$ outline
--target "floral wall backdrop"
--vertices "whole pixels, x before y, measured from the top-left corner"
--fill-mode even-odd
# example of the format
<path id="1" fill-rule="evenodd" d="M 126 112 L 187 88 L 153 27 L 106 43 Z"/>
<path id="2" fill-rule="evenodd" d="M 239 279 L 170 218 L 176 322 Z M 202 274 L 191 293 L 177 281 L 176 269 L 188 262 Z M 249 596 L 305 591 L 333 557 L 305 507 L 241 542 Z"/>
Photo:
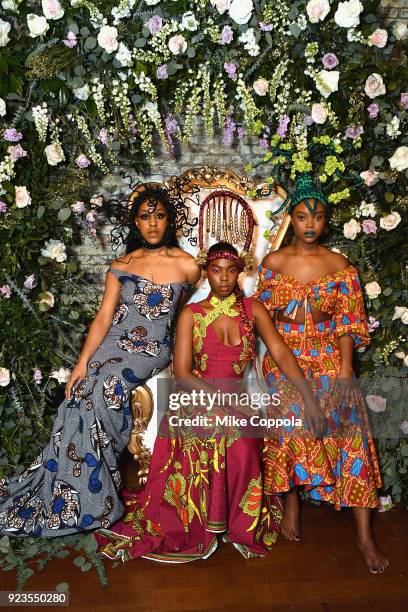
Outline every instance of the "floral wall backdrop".
<path id="1" fill-rule="evenodd" d="M 272 145 L 284 145 L 291 154 L 297 172 L 308 167 L 308 150 L 315 139 L 330 139 L 336 152 L 316 170 L 321 182 L 333 179 L 338 168 L 361 176 L 371 194 L 364 200 L 339 180 L 333 188 L 332 241 L 359 268 L 364 284 L 373 340 L 371 347 L 359 356 L 361 377 L 391 377 L 393 382 L 377 390 L 370 405 L 374 417 L 394 414 L 394 406 L 401 406 L 401 391 L 394 380 L 408 377 L 407 232 L 408 124 L 408 28 L 403 3 L 353 0 L 191 0 L 94 0 L 2 0 L 0 14 L 0 321 L 0 476 L 22 471 L 48 439 L 50 427 L 69 369 L 74 363 L 99 297 L 80 267 L 76 250 L 82 234 L 97 242 L 106 204 L 96 187 L 121 167 L 130 168 L 139 176 L 155 172 L 157 142 L 176 165 L 179 154 L 193 139 L 197 115 L 201 118 L 208 139 L 233 148 L 256 140 L 261 162 L 273 170 Z M 379 440 L 385 493 L 408 504 L 408 415 L 397 409 L 394 416 L 400 430 Z M 32 572 L 25 562 L 39 554 L 65 556 L 64 542 L 18 544 L 0 539 L 1 564 L 7 569 L 19 567 L 21 582 Z M 85 572 L 93 561 L 102 572 L 88 537 L 82 536 L 72 541 L 83 552 L 76 562 Z"/>

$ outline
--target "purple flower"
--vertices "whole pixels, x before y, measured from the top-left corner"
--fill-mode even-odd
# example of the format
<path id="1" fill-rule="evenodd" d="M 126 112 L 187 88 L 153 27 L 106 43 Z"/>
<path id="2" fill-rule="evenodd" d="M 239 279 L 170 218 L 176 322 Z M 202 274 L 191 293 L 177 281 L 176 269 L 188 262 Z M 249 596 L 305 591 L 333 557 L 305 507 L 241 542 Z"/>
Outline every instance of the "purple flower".
<path id="1" fill-rule="evenodd" d="M 345 138 L 350 138 L 354 140 L 355 139 L 361 135 L 364 131 L 363 126 L 359 126 L 351 125 L 346 130 L 345 134 Z"/>
<path id="2" fill-rule="evenodd" d="M 228 25 L 225 25 L 221 33 L 220 40 L 221 44 L 230 44 L 233 39 L 233 32 L 232 28 Z"/>
<path id="3" fill-rule="evenodd" d="M 89 159 L 88 159 L 86 155 L 82 154 L 75 159 L 76 166 L 77 165 L 80 169 L 87 168 L 91 163 Z"/>
<path id="4" fill-rule="evenodd" d="M 96 219 L 97 215 L 97 213 L 93 210 L 86 214 L 86 220 L 90 223 L 94 223 Z"/>
<path id="5" fill-rule="evenodd" d="M 373 317 L 371 316 L 369 316 L 368 321 L 368 331 L 371 333 L 380 326 L 380 322 Z"/>
<path id="6" fill-rule="evenodd" d="M 131 131 L 133 135 L 137 135 L 139 131 L 134 117 L 130 112 L 129 117 L 129 124 Z"/>
<path id="7" fill-rule="evenodd" d="M 268 149 L 268 141 L 265 137 L 265 134 L 259 141 L 259 147 L 263 149 Z"/>
<path id="8" fill-rule="evenodd" d="M 8 152 L 10 153 L 12 161 L 16 162 L 18 159 L 27 155 L 27 153 L 19 144 L 17 145 L 13 145 L 8 147 Z"/>
<path id="9" fill-rule="evenodd" d="M 109 139 L 109 135 L 107 130 L 106 128 L 102 128 L 99 132 L 97 136 L 96 136 L 99 141 L 104 145 L 107 146 L 108 144 Z"/>
<path id="10" fill-rule="evenodd" d="M 245 129 L 242 127 L 238 127 L 237 130 L 237 135 L 239 139 L 243 139 L 245 137 L 246 133 Z"/>
<path id="11" fill-rule="evenodd" d="M 370 219 L 364 219 L 362 223 L 362 229 L 365 234 L 376 234 L 377 230 L 377 226 L 374 220 Z"/>
<path id="12" fill-rule="evenodd" d="M 231 116 L 227 116 L 225 122 L 225 129 L 222 141 L 222 144 L 228 146 L 232 144 L 233 136 L 234 133 L 236 129 L 236 125 L 233 120 Z"/>
<path id="13" fill-rule="evenodd" d="M 265 31 L 267 32 L 273 30 L 273 25 L 271 24 L 265 23 L 261 21 L 259 24 L 258 24 L 261 31 Z"/>
<path id="14" fill-rule="evenodd" d="M 311 115 L 306 115 L 304 118 L 304 124 L 307 126 L 311 126 L 314 122 L 314 121 Z"/>
<path id="15" fill-rule="evenodd" d="M 63 40 L 63 44 L 68 47 L 71 48 L 75 47 L 77 44 L 77 39 L 75 34 L 73 31 L 69 31 L 67 34 L 66 39 Z"/>
<path id="16" fill-rule="evenodd" d="M 84 202 L 80 201 L 76 201 L 75 203 L 71 205 L 71 207 L 74 213 L 77 214 L 81 214 L 85 209 L 85 207 Z"/>
<path id="17" fill-rule="evenodd" d="M 33 376 L 34 382 L 38 385 L 40 384 L 43 377 L 41 370 L 39 368 L 35 368 Z"/>
<path id="18" fill-rule="evenodd" d="M 401 93 L 400 99 L 400 103 L 401 103 L 405 110 L 408 110 L 408 92 L 403 92 L 405 93 Z"/>
<path id="19" fill-rule="evenodd" d="M 169 155 L 172 156 L 174 155 L 174 145 L 172 137 L 177 130 L 178 126 L 176 118 L 170 113 L 167 113 L 165 120 L 165 125 L 164 132 L 166 137 L 168 148 Z"/>
<path id="20" fill-rule="evenodd" d="M 7 206 L 5 202 L 1 200 L 0 201 L 0 211 L 1 213 L 5 213 L 7 210 Z"/>
<path id="21" fill-rule="evenodd" d="M 27 276 L 24 282 L 24 286 L 28 289 L 33 289 L 37 284 L 34 273 L 28 276 Z"/>
<path id="22" fill-rule="evenodd" d="M 372 118 L 376 118 L 379 112 L 379 105 L 375 103 L 371 103 L 367 108 L 367 109 L 369 113 L 369 118 L 374 119 Z"/>
<path id="23" fill-rule="evenodd" d="M 235 63 L 231 62 L 227 62 L 225 63 L 224 64 L 224 68 L 226 71 L 229 77 L 230 78 L 234 81 L 238 80 L 237 79 L 237 74 L 236 69 L 237 71 L 237 66 Z"/>
<path id="24" fill-rule="evenodd" d="M 158 79 L 167 79 L 168 77 L 168 73 L 167 64 L 162 64 L 157 68 L 156 75 Z"/>
<path id="25" fill-rule="evenodd" d="M 285 115 L 284 115 L 280 117 L 279 121 L 279 125 L 277 130 L 277 134 L 282 138 L 283 138 L 287 135 L 286 134 L 290 120 L 289 116 Z"/>
<path id="26" fill-rule="evenodd" d="M 9 299 L 11 296 L 11 289 L 9 285 L 2 285 L 4 286 L 0 287 L 0 293 L 7 299 Z"/>
<path id="27" fill-rule="evenodd" d="M 3 136 L 4 140 L 5 140 L 9 142 L 17 142 L 23 138 L 23 135 L 14 128 L 7 128 L 4 132 Z"/>
<path id="28" fill-rule="evenodd" d="M 153 15 L 145 24 L 149 30 L 151 35 L 154 36 L 159 33 L 162 28 L 163 24 L 163 21 L 161 17 L 157 15 Z"/>
<path id="29" fill-rule="evenodd" d="M 339 62 L 339 61 L 337 57 L 334 53 L 328 53 L 323 56 L 322 61 L 323 65 L 325 69 L 330 70 L 338 66 Z"/>

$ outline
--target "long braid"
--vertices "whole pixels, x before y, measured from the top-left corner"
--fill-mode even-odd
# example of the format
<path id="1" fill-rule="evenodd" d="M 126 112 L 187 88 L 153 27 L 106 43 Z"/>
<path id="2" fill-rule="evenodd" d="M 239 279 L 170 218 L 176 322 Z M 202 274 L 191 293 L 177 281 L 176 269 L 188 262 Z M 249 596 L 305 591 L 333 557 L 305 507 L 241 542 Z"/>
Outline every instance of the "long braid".
<path id="1" fill-rule="evenodd" d="M 237 283 L 234 292 L 236 298 L 236 305 L 238 310 L 240 314 L 240 318 L 247 338 L 249 343 L 249 354 L 251 362 L 255 366 L 256 361 L 255 348 L 255 328 L 254 321 L 249 319 L 244 303 L 244 298 L 243 294 Z"/>

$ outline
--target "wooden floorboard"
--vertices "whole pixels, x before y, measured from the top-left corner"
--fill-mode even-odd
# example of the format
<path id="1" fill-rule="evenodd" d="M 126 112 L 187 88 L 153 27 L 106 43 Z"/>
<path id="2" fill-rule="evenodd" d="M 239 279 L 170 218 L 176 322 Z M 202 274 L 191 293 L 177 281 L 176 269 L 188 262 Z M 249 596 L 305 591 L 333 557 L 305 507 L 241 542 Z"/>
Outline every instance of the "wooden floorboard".
<path id="1" fill-rule="evenodd" d="M 401 507 L 375 516 L 375 527 L 379 542 L 392 564 L 384 575 L 369 575 L 354 545 L 354 527 L 349 512 L 338 513 L 328 505 L 316 506 L 305 504 L 303 511 L 303 534 L 301 543 L 290 543 L 280 538 L 269 558 L 246 560 L 230 545 L 222 544 L 210 559 L 181 565 L 171 565 L 140 559 L 113 567 L 111 561 L 107 563 L 109 587 L 101 587 L 95 571 L 83 573 L 73 565 L 71 559 L 57 560 L 27 581 L 26 590 L 54 590 L 57 583 L 67 581 L 70 585 L 70 611 L 90 611 L 194 612 L 203 611 L 242 612 L 283 611 L 294 610 L 300 612 L 406 612 L 408 608 L 408 512 Z M 0 576 L 1 590 L 13 590 L 15 586 L 15 575 L 2 572 Z"/>

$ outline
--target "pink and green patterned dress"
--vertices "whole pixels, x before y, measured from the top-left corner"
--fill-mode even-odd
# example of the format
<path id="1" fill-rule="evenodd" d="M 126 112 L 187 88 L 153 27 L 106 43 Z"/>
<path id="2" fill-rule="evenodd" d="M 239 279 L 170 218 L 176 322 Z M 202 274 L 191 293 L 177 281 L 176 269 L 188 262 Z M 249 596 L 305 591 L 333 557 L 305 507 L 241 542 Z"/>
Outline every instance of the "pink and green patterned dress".
<path id="1" fill-rule="evenodd" d="M 95 536 L 98 540 L 100 553 L 112 559 L 120 558 L 124 560 L 141 557 L 162 561 L 178 563 L 207 558 L 217 547 L 219 534 L 223 534 L 223 539 L 232 543 L 247 558 L 267 555 L 277 538 L 282 506 L 278 497 L 263 495 L 262 454 L 262 440 L 255 438 L 245 438 L 236 426 L 227 428 L 210 428 L 202 435 L 193 430 L 183 436 L 159 435 L 155 443 L 148 479 L 143 491 L 135 493 L 124 492 L 125 516 L 108 530 L 99 530 Z M 240 327 L 241 343 L 236 346 L 226 346 L 218 337 L 211 318 L 198 304 L 189 304 L 194 316 L 193 349 L 195 374 L 206 379 L 229 380 L 232 386 L 241 380 L 251 358 L 240 312 L 231 310 Z M 243 298 L 244 306 L 249 320 L 253 320 L 251 299 Z"/>

